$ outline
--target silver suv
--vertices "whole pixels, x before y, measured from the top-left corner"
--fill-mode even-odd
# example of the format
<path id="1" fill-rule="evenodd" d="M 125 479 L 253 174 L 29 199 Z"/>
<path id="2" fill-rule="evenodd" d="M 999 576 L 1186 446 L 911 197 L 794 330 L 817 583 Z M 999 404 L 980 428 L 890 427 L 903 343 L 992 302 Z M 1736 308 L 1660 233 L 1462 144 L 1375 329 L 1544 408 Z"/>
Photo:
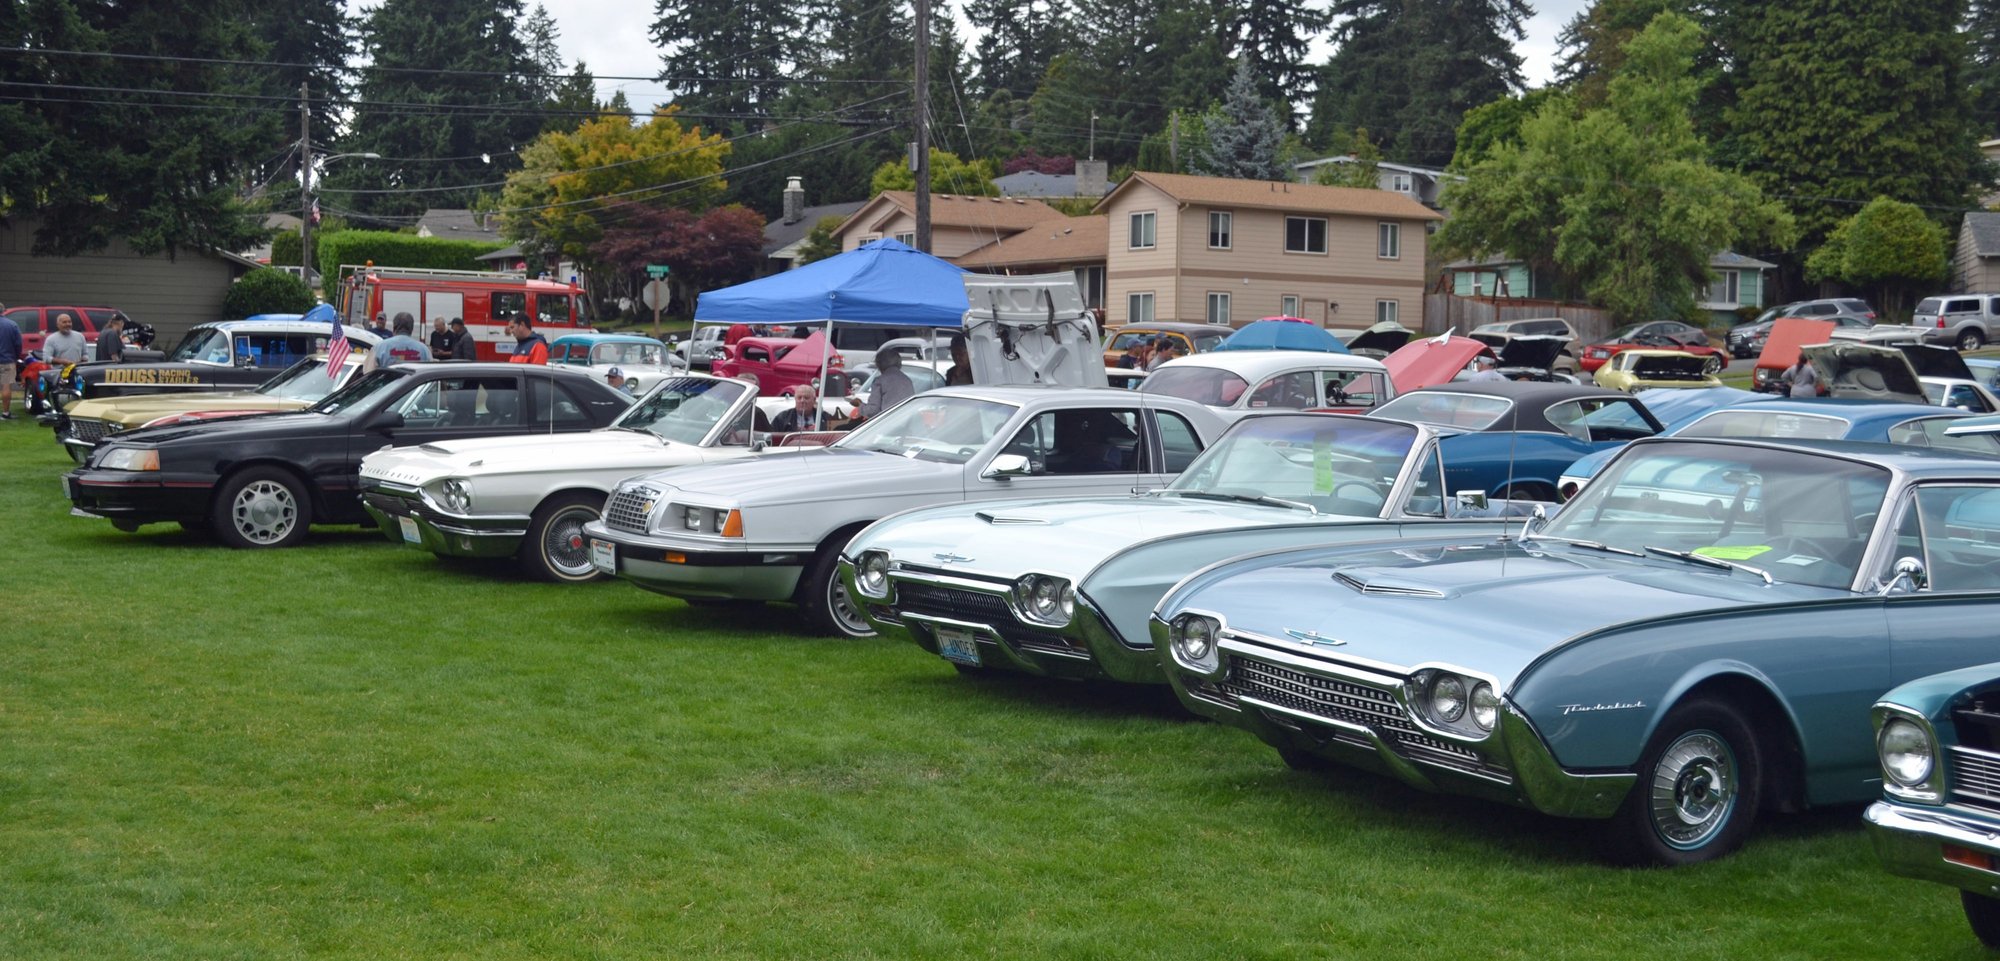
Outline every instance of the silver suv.
<path id="1" fill-rule="evenodd" d="M 1962 351 L 1974 350 L 1995 339 L 1995 329 L 2000 326 L 2000 296 L 1984 294 L 1966 294 L 1925 298 L 1915 308 L 1912 326 L 1924 329 L 1926 342 L 1951 344 Z"/>

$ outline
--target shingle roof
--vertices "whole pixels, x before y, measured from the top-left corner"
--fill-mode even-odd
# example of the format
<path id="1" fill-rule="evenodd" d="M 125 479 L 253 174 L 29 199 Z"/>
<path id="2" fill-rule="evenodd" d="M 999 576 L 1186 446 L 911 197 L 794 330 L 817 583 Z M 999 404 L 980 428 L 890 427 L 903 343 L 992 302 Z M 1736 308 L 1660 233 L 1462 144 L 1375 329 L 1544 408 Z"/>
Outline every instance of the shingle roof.
<path id="1" fill-rule="evenodd" d="M 416 224 L 421 234 L 428 230 L 428 235 L 433 237 L 491 242 L 501 242 L 498 217 L 487 217 L 483 226 L 469 209 L 432 208 L 425 211 Z"/>
<path id="2" fill-rule="evenodd" d="M 1147 183 L 1181 202 L 1215 206 L 1266 208 L 1318 213 L 1344 214 L 1412 220 L 1443 220 L 1443 215 L 1400 193 L 1373 189 L 1325 186 L 1284 181 L 1259 181 L 1151 172 L 1135 172 L 1097 206 L 1099 210 L 1134 183 Z"/>
<path id="3" fill-rule="evenodd" d="M 994 183 L 1005 197 L 1071 197 L 1077 195 L 1077 177 L 1073 174 L 1050 174 L 1028 170 L 995 178 Z M 1107 183 L 1105 189 L 1110 189 Z"/>
<path id="4" fill-rule="evenodd" d="M 1108 217 L 1103 214 L 1079 217 L 1058 217 L 1032 225 L 1018 233 L 959 256 L 954 262 L 961 266 L 974 269 L 1042 265 L 1061 265 L 1106 260 L 1108 248 Z"/>
<path id="5" fill-rule="evenodd" d="M 1715 267 L 1735 269 L 1775 269 L 1776 265 L 1730 251 L 1725 250 L 1714 255 L 1710 261 L 1710 266 Z"/>
<path id="6" fill-rule="evenodd" d="M 1034 224 L 1061 216 L 1059 212 L 1038 200 L 1025 198 L 981 197 L 933 193 L 931 197 L 931 221 L 934 226 L 944 226 L 1015 231 L 1026 229 Z M 885 191 L 876 198 L 906 211 L 915 211 L 915 196 L 912 191 Z"/>
<path id="7" fill-rule="evenodd" d="M 770 221 L 765 226 L 763 251 L 767 257 L 804 238 L 820 220 L 830 216 L 844 220 L 862 207 L 866 201 L 851 201 L 847 202 L 804 207 L 800 220 L 788 223 L 781 218 Z"/>
<path id="8" fill-rule="evenodd" d="M 1979 211 L 1967 213 L 1964 220 L 1964 232 L 1969 235 L 1975 255 L 1981 257 L 2000 256 L 2000 212 Z"/>

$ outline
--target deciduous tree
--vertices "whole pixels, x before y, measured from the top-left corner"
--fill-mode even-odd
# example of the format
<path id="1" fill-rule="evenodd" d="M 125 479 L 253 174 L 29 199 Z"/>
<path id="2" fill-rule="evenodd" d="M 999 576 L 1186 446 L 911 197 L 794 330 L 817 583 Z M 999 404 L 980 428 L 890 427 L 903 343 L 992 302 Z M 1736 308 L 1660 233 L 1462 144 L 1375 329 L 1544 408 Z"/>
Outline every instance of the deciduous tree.
<path id="1" fill-rule="evenodd" d="M 933 147 L 930 152 L 930 188 L 932 192 L 977 196 L 997 196 L 999 191 L 993 180 L 998 175 L 993 162 L 985 159 L 963 160 L 956 154 Z M 915 190 L 915 174 L 904 161 L 894 160 L 883 163 L 872 173 L 870 193 L 878 193 L 889 190 Z"/>
<path id="2" fill-rule="evenodd" d="M 747 208 L 731 204 L 698 214 L 684 209 L 637 206 L 629 210 L 621 223 L 610 229 L 593 245 L 592 260 L 626 276 L 636 274 L 652 263 L 670 266 L 669 278 L 681 303 L 691 303 L 694 294 L 751 279 L 762 260 L 764 217 Z"/>
<path id="3" fill-rule="evenodd" d="M 1854 215 L 1834 226 L 1825 243 L 1806 260 L 1805 275 L 1811 281 L 1831 280 L 1872 290 L 1874 301 L 1888 314 L 1901 315 L 1912 286 L 1928 287 L 1944 280 L 1949 272 L 1946 231 L 1916 206 L 1878 196 Z"/>

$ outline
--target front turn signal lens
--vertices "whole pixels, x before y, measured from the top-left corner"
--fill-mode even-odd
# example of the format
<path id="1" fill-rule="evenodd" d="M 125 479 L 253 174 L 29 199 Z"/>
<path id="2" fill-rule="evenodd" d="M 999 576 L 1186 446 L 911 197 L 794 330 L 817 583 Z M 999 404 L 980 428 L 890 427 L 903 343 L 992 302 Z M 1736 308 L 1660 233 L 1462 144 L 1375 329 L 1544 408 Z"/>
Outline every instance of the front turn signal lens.
<path id="1" fill-rule="evenodd" d="M 720 530 L 721 537 L 743 537 L 743 525 L 740 510 L 732 510 L 728 511 Z"/>

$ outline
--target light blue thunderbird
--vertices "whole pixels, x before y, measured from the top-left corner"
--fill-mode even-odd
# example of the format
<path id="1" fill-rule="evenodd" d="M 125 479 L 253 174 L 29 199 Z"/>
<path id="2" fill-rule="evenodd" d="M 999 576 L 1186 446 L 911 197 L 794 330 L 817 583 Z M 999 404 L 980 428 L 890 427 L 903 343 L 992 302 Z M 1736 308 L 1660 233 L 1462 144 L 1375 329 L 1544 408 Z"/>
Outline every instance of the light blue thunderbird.
<path id="1" fill-rule="evenodd" d="M 1742 842 L 1760 810 L 1868 800 L 1881 790 L 1866 709 L 1898 681 L 1993 659 L 1993 622 L 2000 613 L 2000 459 L 1947 451 L 1843 443 L 1661 438 L 1634 442 L 1543 529 L 1508 538 L 1443 545 L 1375 545 L 1270 553 L 1222 562 L 1181 582 L 1163 599 L 1150 626 L 1178 697 L 1195 712 L 1255 732 L 1295 765 L 1336 761 L 1384 772 L 1419 787 L 1519 804 L 1553 815 L 1596 820 L 1614 857 L 1674 864 L 1717 858 Z"/>
<path id="2" fill-rule="evenodd" d="M 1878 856 L 1891 873 L 1959 887 L 1963 910 L 1975 936 L 1989 948 L 2000 948 L 2000 664 L 1986 664 L 1922 678 L 1891 690 L 1874 707 L 1874 725 L 1885 796 L 1867 809 L 1865 817 Z"/>
<path id="3" fill-rule="evenodd" d="M 1502 531 L 1507 503 L 1476 494 L 1446 497 L 1439 431 L 1427 426 L 1338 414 L 1290 413 L 1252 416 L 1238 424 L 1166 488 L 1138 496 L 1054 499 L 933 507 L 892 516 L 861 532 L 844 551 L 843 574 L 874 628 L 902 628 L 921 646 L 964 669 L 999 668 L 1050 676 L 1164 683 L 1146 626 L 1152 609 L 1175 582 L 1216 559 L 1259 550 L 1416 535 L 1494 536 Z"/>

